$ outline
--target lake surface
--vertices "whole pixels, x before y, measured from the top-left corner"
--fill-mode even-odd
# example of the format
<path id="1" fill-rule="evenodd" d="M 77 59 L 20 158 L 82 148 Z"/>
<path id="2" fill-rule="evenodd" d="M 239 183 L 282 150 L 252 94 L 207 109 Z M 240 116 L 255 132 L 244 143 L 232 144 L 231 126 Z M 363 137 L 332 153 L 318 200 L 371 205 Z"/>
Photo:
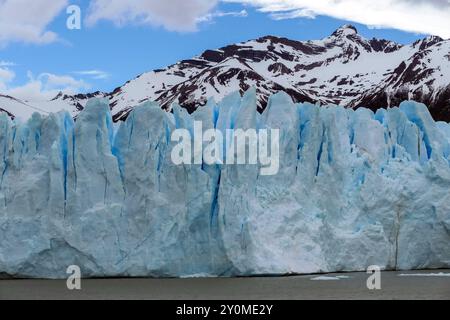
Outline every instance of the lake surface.
<path id="1" fill-rule="evenodd" d="M 165 279 L 93 279 L 81 281 L 82 290 L 77 291 L 71 291 L 67 289 L 65 281 L 57 280 L 53 281 L 45 280 L 0 280 L 0 299 L 149 299 L 202 300 L 267 299 L 271 300 L 288 299 L 433 299 L 450 299 L 450 270 L 441 270 L 437 271 L 381 272 L 381 290 L 368 290 L 366 283 L 369 275 L 365 273 L 354 273 L 281 277 L 231 278 Z"/>

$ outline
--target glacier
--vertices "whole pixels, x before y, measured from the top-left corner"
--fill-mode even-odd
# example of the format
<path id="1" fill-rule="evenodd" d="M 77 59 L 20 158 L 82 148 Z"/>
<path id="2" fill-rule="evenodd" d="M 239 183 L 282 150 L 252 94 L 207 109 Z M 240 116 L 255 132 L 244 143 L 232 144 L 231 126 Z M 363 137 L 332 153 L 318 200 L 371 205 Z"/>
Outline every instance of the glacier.
<path id="1" fill-rule="evenodd" d="M 235 92 L 218 103 L 211 101 L 191 114 L 176 104 L 170 114 L 151 101 L 136 107 L 125 122 L 113 124 L 107 100 L 91 99 L 75 121 L 66 111 L 43 117 L 37 113 L 25 123 L 14 122 L 5 114 L 0 115 L 0 274 L 18 277 L 45 278 L 65 278 L 68 265 L 79 265 L 84 277 L 164 277 L 274 275 L 366 270 L 369 265 L 377 265 L 387 270 L 450 268 L 450 124 L 433 120 L 426 106 L 412 101 L 403 102 L 400 106 L 373 112 L 367 109 L 350 110 L 342 107 L 294 103 L 284 92 L 271 96 L 266 110 L 260 115 L 256 110 L 256 91 L 250 90 L 242 97 Z M 193 121 L 202 121 L 204 129 L 275 128 L 280 130 L 280 171 L 274 176 L 261 176 L 257 165 L 174 165 L 171 161 L 171 133 L 178 128 L 192 129 Z"/>

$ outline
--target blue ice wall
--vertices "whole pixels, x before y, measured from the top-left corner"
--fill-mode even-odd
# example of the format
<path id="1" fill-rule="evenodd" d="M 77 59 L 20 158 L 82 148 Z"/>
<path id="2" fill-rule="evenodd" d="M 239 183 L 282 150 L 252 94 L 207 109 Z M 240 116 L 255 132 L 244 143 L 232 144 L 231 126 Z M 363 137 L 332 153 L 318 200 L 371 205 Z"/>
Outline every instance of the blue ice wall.
<path id="1" fill-rule="evenodd" d="M 243 98 L 235 93 L 217 105 L 212 101 L 191 116 L 176 105 L 171 115 L 150 102 L 137 107 L 115 133 L 107 101 L 91 100 L 75 122 L 65 112 L 44 118 L 36 114 L 26 124 L 13 123 L 4 113 L 0 117 L 0 272 L 17 276 L 56 278 L 65 277 L 68 265 L 79 265 L 84 276 L 221 276 L 356 271 L 375 264 L 387 269 L 450 268 L 450 126 L 446 123 L 435 123 L 424 105 L 406 101 L 399 107 L 373 113 L 369 109 L 349 110 L 337 106 L 321 107 L 309 104 L 294 104 L 284 93 L 272 96 L 263 115 L 256 113 L 255 92 L 250 90 Z M 169 137 L 176 128 L 186 128 L 192 132 L 194 120 L 203 122 L 203 130 L 214 128 L 225 129 L 271 128 L 280 130 L 280 170 L 276 176 L 263 176 L 256 165 L 173 165 L 170 156 L 174 144 Z"/>

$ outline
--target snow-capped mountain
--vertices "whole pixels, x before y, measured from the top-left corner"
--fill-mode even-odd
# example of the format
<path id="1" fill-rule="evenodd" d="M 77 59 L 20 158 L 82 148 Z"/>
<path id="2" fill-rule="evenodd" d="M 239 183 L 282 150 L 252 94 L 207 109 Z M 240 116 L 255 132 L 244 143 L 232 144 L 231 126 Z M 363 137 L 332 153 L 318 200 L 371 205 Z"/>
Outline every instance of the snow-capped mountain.
<path id="1" fill-rule="evenodd" d="M 401 45 L 388 40 L 364 39 L 352 25 L 345 25 L 325 39 L 312 41 L 297 41 L 271 36 L 231 45 L 215 50 L 208 50 L 193 59 L 181 61 L 164 69 L 145 73 L 109 93 L 98 92 L 87 95 L 83 94 L 71 96 L 61 94 L 51 101 L 40 105 L 38 109 L 53 110 L 58 107 L 68 110 L 75 116 L 85 105 L 89 98 L 98 96 L 109 98 L 114 121 L 125 119 L 133 107 L 147 100 L 157 101 L 168 110 L 175 101 L 190 111 L 205 104 L 209 97 L 218 101 L 231 92 L 238 90 L 242 93 L 253 86 L 257 89 L 259 110 L 265 109 L 269 95 L 278 91 L 285 91 L 297 102 L 318 102 L 324 104 L 337 104 L 351 108 L 366 107 L 377 108 L 397 105 L 404 100 L 411 99 L 426 103 L 436 120 L 450 121 L 450 41 L 431 36 L 409 45 Z M 4 105 L 4 96 L 0 100 L 0 108 L 13 115 L 34 112 L 27 105 L 37 105 L 13 100 Z"/>

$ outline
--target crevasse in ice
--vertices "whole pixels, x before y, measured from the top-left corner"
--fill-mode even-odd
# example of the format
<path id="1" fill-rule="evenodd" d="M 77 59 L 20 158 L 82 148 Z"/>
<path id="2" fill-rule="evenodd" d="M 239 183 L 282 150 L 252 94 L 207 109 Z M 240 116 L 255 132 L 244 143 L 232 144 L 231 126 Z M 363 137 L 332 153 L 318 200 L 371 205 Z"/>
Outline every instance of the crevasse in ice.
<path id="1" fill-rule="evenodd" d="M 255 92 L 250 89 L 242 99 L 237 92 L 216 105 L 213 100 L 191 115 L 177 105 L 170 114 L 151 102 L 136 107 L 127 120 L 115 130 L 106 100 L 91 100 L 75 122 L 66 112 L 43 117 L 36 114 L 25 124 L 14 123 L 4 113 L 0 118 L 0 273 L 28 277 L 63 278 L 69 265 L 80 265 L 83 276 L 188 276 L 201 275 L 220 276 L 357 271 L 376 264 L 386 269 L 410 269 L 450 267 L 450 124 L 433 122 L 425 105 L 405 101 L 399 108 L 381 109 L 375 114 L 368 109 L 348 110 L 337 106 L 321 107 L 309 104 L 295 104 L 283 93 L 272 96 L 264 113 L 257 114 Z M 192 129 L 193 121 L 202 121 L 203 129 L 280 128 L 280 170 L 276 176 L 262 176 L 254 165 L 174 165 L 171 160 L 171 133 L 178 128 Z"/>

